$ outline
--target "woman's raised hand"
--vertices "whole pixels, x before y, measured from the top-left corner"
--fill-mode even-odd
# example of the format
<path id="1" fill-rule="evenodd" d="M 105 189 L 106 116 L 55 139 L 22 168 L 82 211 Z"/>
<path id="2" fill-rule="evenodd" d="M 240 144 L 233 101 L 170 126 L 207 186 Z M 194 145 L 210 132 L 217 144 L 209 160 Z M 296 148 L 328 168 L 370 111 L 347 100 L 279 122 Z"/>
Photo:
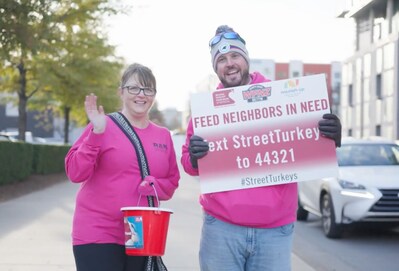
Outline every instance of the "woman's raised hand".
<path id="1" fill-rule="evenodd" d="M 84 104 L 85 106 L 85 110 L 88 118 L 93 125 L 93 132 L 96 133 L 102 133 L 105 131 L 106 123 L 106 117 L 104 111 L 103 106 L 97 106 L 97 96 L 92 93 L 90 95 L 86 96 Z"/>

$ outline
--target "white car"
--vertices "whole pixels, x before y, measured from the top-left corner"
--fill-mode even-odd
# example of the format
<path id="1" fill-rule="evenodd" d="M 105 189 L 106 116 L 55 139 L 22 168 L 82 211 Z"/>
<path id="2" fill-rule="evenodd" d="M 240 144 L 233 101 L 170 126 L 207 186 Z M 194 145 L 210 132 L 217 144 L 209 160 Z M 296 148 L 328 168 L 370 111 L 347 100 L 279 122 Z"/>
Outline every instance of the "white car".
<path id="1" fill-rule="evenodd" d="M 336 149 L 339 168 L 339 178 L 326 178 L 318 180 L 298 182 L 299 196 L 297 219 L 302 222 L 307 219 L 309 212 L 321 217 L 325 235 L 330 238 L 340 238 L 346 225 L 356 222 L 389 222 L 389 225 L 399 225 L 399 147 L 395 142 L 378 137 L 365 139 L 343 138 L 341 147 Z"/>
<path id="2" fill-rule="evenodd" d="M 26 131 L 25 134 L 25 141 L 26 143 L 37 144 L 47 144 L 47 140 L 45 138 L 39 137 L 34 137 L 30 131 Z M 0 135 L 4 137 L 8 137 L 10 141 L 15 142 L 19 142 L 18 135 L 19 135 L 18 131 L 10 131 L 8 132 L 0 132 Z"/>

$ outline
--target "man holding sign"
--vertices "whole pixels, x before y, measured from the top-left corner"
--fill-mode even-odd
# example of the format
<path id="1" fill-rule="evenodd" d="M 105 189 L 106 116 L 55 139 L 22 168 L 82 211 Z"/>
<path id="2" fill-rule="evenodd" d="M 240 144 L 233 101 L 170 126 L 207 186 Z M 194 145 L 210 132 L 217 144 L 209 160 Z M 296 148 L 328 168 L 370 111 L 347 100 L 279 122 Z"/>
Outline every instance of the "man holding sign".
<path id="1" fill-rule="evenodd" d="M 250 106 L 230 111 L 238 100 L 235 95 L 240 94 L 242 99 L 252 102 L 264 101 L 270 95 L 272 87 L 264 86 L 269 80 L 257 72 L 249 73 L 249 58 L 244 39 L 229 26 L 220 26 L 209 43 L 213 67 L 221 82 L 212 97 L 212 105 L 204 105 L 217 109 L 216 113 L 205 115 L 198 114 L 194 117 L 194 111 L 199 112 L 198 107 L 192 109 L 193 116 L 187 128 L 186 142 L 183 146 L 181 162 L 185 171 L 192 176 L 200 176 L 202 192 L 200 200 L 204 213 L 200 250 L 200 266 L 202 271 L 218 271 L 291 270 L 290 262 L 293 232 L 297 208 L 297 182 L 301 175 L 297 172 L 276 174 L 273 170 L 273 165 L 281 171 L 282 167 L 279 163 L 283 161 L 295 163 L 294 149 L 286 147 L 302 141 L 304 147 L 297 152 L 303 156 L 317 156 L 322 152 L 332 153 L 334 146 L 326 138 L 334 140 L 335 147 L 339 147 L 341 139 L 341 125 L 337 115 L 324 112 L 316 127 L 303 127 L 298 124 L 290 129 L 279 120 L 286 114 L 309 114 L 309 110 L 316 114 L 328 109 L 327 99 L 305 100 L 296 107 L 294 103 L 286 105 L 276 104 L 258 108 Z M 238 184 L 233 181 L 234 177 L 247 169 L 252 170 L 252 177 L 240 177 Z M 270 146 L 284 146 L 277 156 L 269 151 Z M 257 124 L 266 120 L 273 128 L 264 129 Z M 306 147 L 314 141 L 322 142 L 313 149 Z M 309 161 L 305 158 L 306 162 L 299 165 L 309 165 Z M 316 147 L 327 146 L 325 150 Z M 218 181 L 227 176 L 228 180 Z M 227 165 L 233 161 L 233 166 Z M 226 168 L 230 171 L 228 175 Z"/>

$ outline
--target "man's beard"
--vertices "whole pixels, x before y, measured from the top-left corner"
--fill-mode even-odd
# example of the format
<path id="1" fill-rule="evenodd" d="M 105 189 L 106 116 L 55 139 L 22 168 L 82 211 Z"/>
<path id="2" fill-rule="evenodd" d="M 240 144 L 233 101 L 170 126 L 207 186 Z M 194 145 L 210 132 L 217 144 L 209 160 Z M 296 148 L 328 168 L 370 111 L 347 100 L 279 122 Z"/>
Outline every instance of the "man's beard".
<path id="1" fill-rule="evenodd" d="M 246 85 L 250 83 L 249 77 L 250 79 L 249 71 L 247 70 L 243 71 L 245 72 L 240 73 L 241 75 L 241 79 L 240 81 L 236 81 L 236 80 L 228 82 L 224 77 L 219 77 L 219 79 L 224 87 L 225 88 L 232 87 L 236 87 Z"/>

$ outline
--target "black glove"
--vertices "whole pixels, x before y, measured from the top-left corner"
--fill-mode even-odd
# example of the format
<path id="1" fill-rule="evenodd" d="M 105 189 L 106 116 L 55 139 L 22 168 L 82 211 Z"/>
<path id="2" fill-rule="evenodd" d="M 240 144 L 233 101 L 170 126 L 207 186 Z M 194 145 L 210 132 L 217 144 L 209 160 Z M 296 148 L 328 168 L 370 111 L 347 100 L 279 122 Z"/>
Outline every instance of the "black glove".
<path id="1" fill-rule="evenodd" d="M 340 148 L 341 144 L 341 135 L 342 129 L 340 120 L 336 115 L 331 113 L 328 113 L 323 115 L 323 119 L 319 121 L 318 126 L 319 124 L 319 130 L 323 136 L 333 139 L 335 142 L 335 146 Z"/>
<path id="2" fill-rule="evenodd" d="M 204 139 L 198 136 L 194 135 L 192 136 L 191 136 L 189 145 L 190 161 L 193 167 L 194 168 L 198 168 L 198 159 L 202 158 L 203 157 L 207 154 L 209 150 L 209 146 L 208 142 L 204 141 Z"/>

